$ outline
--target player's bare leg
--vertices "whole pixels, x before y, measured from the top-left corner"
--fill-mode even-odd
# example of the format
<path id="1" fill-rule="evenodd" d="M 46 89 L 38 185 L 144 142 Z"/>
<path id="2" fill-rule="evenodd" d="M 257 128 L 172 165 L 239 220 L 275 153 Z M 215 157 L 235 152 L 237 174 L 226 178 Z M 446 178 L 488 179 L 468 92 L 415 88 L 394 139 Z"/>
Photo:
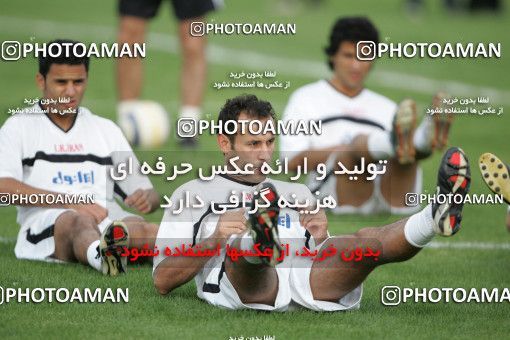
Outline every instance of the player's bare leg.
<path id="1" fill-rule="evenodd" d="M 353 251 L 358 247 L 364 249 L 368 246 L 375 251 L 379 250 L 381 254 L 376 262 L 373 258 L 364 258 L 358 262 L 344 262 L 339 255 L 313 264 L 310 276 L 310 283 L 314 299 L 328 301 L 337 301 L 362 283 L 371 271 L 379 265 L 386 263 L 404 261 L 410 259 L 422 249 L 412 246 L 405 238 L 404 229 L 408 218 L 383 227 L 364 228 L 352 235 L 340 236 L 333 237 L 327 240 L 322 247 L 318 257 L 332 245 L 337 249 Z"/>
<path id="2" fill-rule="evenodd" d="M 418 164 L 415 162 L 408 164 L 400 164 L 396 158 L 389 158 L 385 164 L 386 168 L 386 172 L 382 175 L 381 186 L 381 191 L 384 198 L 392 207 L 401 207 L 405 206 L 405 194 L 414 190 L 417 173 Z M 339 205 L 345 205 L 360 206 L 370 198 L 374 189 L 374 182 L 366 180 L 366 175 L 358 176 L 357 180 L 351 180 L 348 175 L 336 176 L 336 191 Z M 360 155 L 366 156 L 366 162 L 375 162 L 366 149 L 366 144 L 364 149 L 361 143 L 367 141 L 367 136 L 359 135 L 356 139 L 358 151 L 352 152 L 341 152 L 337 158 L 337 162 L 339 161 L 346 166 L 347 169 L 353 169 L 360 161 Z"/>
<path id="3" fill-rule="evenodd" d="M 120 222 L 112 222 L 106 219 L 101 223 L 109 223 L 101 235 L 96 220 L 90 216 L 78 213 L 74 211 L 66 211 L 59 216 L 55 222 L 54 232 L 55 248 L 54 257 L 67 262 L 72 262 L 77 261 L 83 264 L 89 265 L 105 275 L 114 276 L 125 271 L 127 259 L 119 257 L 123 246 L 127 246 L 128 240 L 128 232 L 124 225 Z"/>
<path id="4" fill-rule="evenodd" d="M 128 229 L 130 237 L 129 240 L 129 247 L 137 248 L 141 248 L 145 246 L 149 249 L 153 249 L 159 226 L 156 224 L 145 221 L 144 219 L 140 217 L 131 216 L 125 218 L 122 220 L 126 225 Z"/>
<path id="5" fill-rule="evenodd" d="M 258 303 L 270 305 L 274 305 L 278 291 L 278 277 L 275 268 L 263 263 L 250 263 L 244 258 L 240 258 L 234 262 L 228 257 L 225 258 L 225 271 L 229 280 L 235 288 L 238 295 L 243 303 Z M 241 239 L 237 239 L 231 244 L 235 249 L 241 249 Z"/>
<path id="6" fill-rule="evenodd" d="M 140 98 L 142 90 L 143 80 L 143 69 L 142 60 L 139 56 L 138 58 L 117 58 L 117 81 L 118 97 L 120 101 L 133 100 Z M 119 25 L 118 42 L 120 44 L 129 43 L 127 44 L 142 43 L 145 41 L 145 37 L 147 22 L 145 19 L 132 16 L 121 16 Z"/>
<path id="7" fill-rule="evenodd" d="M 205 36 L 191 36 L 190 31 L 192 22 L 203 22 L 204 18 L 196 18 L 183 20 L 179 22 L 179 38 L 182 51 L 181 84 L 180 91 L 181 99 L 180 118 L 191 118 L 195 120 L 200 119 L 201 113 L 201 107 L 203 100 L 207 73 L 206 50 L 206 40 Z M 186 138 L 182 140 L 183 145 L 194 146 L 195 142 L 194 138 Z"/>
<path id="8" fill-rule="evenodd" d="M 339 205 L 360 206 L 370 198 L 374 189 L 374 185 L 373 181 L 367 181 L 365 176 L 361 176 L 356 180 L 350 180 L 349 175 L 335 175 L 337 199 Z M 365 148 L 358 146 L 342 145 L 341 150 L 337 153 L 335 162 L 340 162 L 348 169 L 353 169 L 354 167 L 359 165 L 361 157 L 367 156 L 371 158 Z M 338 166 L 333 169 L 338 170 Z"/>
<path id="9" fill-rule="evenodd" d="M 406 205 L 405 198 L 406 194 L 415 191 L 415 186 L 417 175 L 418 163 L 404 164 L 400 164 L 394 158 L 387 163 L 387 172 L 382 176 L 381 183 L 381 193 L 385 200 L 389 203 L 391 207 L 405 207 Z"/>
<path id="10" fill-rule="evenodd" d="M 462 204 L 450 204 L 448 202 L 443 204 L 433 203 L 420 212 L 408 218 L 380 228 L 363 228 L 353 235 L 333 237 L 327 240 L 320 249 L 319 258 L 332 245 L 337 249 L 342 250 L 347 248 L 351 250 L 357 247 L 369 247 L 375 251 L 381 251 L 376 262 L 373 257 L 364 258 L 357 262 L 344 261 L 340 256 L 331 257 L 324 262 L 314 262 L 310 276 L 310 283 L 313 295 L 316 300 L 337 301 L 364 281 L 371 271 L 381 264 L 404 261 L 413 257 L 433 238 L 434 234 L 450 236 L 457 232 L 460 228 Z M 465 196 L 469 190 L 470 178 L 469 164 L 463 151 L 457 148 L 451 148 L 444 155 L 438 174 L 438 194 L 458 194 Z"/>
<path id="11" fill-rule="evenodd" d="M 55 249 L 54 258 L 68 262 L 78 261 L 83 264 L 88 264 L 87 255 L 87 249 L 91 243 L 100 239 L 100 233 L 94 218 L 71 211 L 66 211 L 59 216 L 56 220 L 54 229 Z"/>
<path id="12" fill-rule="evenodd" d="M 406 193 L 413 191 L 415 184 L 417 173 L 417 163 L 401 164 L 394 158 L 389 158 L 385 164 L 386 171 L 382 178 L 381 187 L 383 197 L 393 206 L 404 206 L 404 198 Z M 360 206 L 370 198 L 374 189 L 374 181 L 370 181 L 366 179 L 366 175 L 358 176 L 356 180 L 351 180 L 349 175 L 336 175 L 336 191 L 339 205 L 345 205 Z M 376 162 L 367 150 L 367 143 L 368 136 L 364 135 L 360 135 L 356 137 L 352 146 L 345 146 L 343 151 L 339 152 L 336 161 L 342 163 L 347 169 L 351 169 L 359 165 L 361 157 L 365 157 L 366 162 Z"/>
<path id="13" fill-rule="evenodd" d="M 386 166 L 386 171 L 382 178 L 381 185 L 381 191 L 384 198 L 393 207 L 405 207 L 405 194 L 414 191 L 418 167 L 416 161 L 430 156 L 432 149 L 433 123 L 427 116 L 415 132 L 416 120 L 416 105 L 413 100 L 406 99 L 400 103 L 394 118 L 392 132 L 390 133 L 383 131 L 374 133 L 370 135 L 359 135 L 354 138 L 350 146 L 350 151 L 341 153 L 339 160 L 351 165 L 362 157 L 367 161 L 372 162 L 383 159 L 387 161 Z M 361 178 L 356 181 L 351 181 L 348 176 L 339 176 L 337 180 L 337 192 L 341 204 L 356 203 L 360 204 L 370 197 L 373 184 Z"/>
<path id="14" fill-rule="evenodd" d="M 190 19 L 179 21 L 179 38 L 182 49 L 182 56 L 181 85 L 181 95 L 182 105 L 189 106 L 200 107 L 202 103 L 207 70 L 206 55 L 206 38 L 203 36 L 199 37 L 190 35 L 191 22 L 203 22 L 203 18 Z"/>

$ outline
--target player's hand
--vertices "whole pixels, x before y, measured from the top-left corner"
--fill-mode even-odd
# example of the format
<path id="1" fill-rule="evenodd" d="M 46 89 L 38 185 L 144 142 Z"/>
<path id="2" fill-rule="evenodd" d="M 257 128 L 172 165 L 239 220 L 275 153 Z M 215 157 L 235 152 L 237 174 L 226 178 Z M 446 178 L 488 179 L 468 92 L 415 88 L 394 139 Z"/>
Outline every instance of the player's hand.
<path id="1" fill-rule="evenodd" d="M 151 199 L 151 190 L 137 189 L 134 193 L 130 195 L 125 198 L 124 203 L 128 206 L 142 213 L 148 213 L 154 210 L 153 203 Z"/>
<path id="2" fill-rule="evenodd" d="M 243 233 L 247 230 L 247 220 L 244 215 L 245 215 L 245 209 L 241 209 L 236 211 L 228 211 L 221 215 L 217 224 L 216 229 L 211 238 L 221 242 L 223 245 L 231 235 Z"/>
<path id="3" fill-rule="evenodd" d="M 315 214 L 304 214 L 300 215 L 300 223 L 305 229 L 309 231 L 312 236 L 317 244 L 322 243 L 328 236 L 327 232 L 328 224 L 326 213 L 322 208 Z"/>
<path id="4" fill-rule="evenodd" d="M 73 205 L 70 205 L 66 206 L 66 208 L 75 210 L 78 213 L 93 217 L 96 223 L 98 224 L 105 219 L 108 215 L 108 210 L 100 205 L 96 204 L 77 204 Z"/>

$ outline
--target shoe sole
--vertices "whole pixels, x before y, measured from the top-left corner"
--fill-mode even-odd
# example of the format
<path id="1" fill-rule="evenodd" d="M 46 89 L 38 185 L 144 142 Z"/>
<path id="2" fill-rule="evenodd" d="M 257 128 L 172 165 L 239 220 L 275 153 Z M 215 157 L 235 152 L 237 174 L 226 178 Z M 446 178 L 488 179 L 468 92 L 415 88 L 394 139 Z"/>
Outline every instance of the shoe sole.
<path id="1" fill-rule="evenodd" d="M 510 205 L 510 175 L 507 167 L 499 158 L 494 155 L 490 153 L 485 153 L 480 156 L 479 161 L 479 166 L 482 177 L 485 182 L 491 191 L 498 195 L 502 195 L 506 203 Z"/>
<path id="2" fill-rule="evenodd" d="M 109 276 L 115 276 L 126 272 L 127 264 L 127 258 L 120 256 L 120 254 L 124 248 L 128 246 L 128 242 L 129 238 L 128 234 L 128 230 L 125 224 L 119 221 L 115 221 L 101 235 L 99 247 L 102 258 L 102 274 Z M 113 227 L 114 240 L 110 240 L 108 230 Z M 122 236 L 117 236 L 114 234 L 122 232 Z M 115 228 L 121 228 L 116 230 Z"/>
<path id="3" fill-rule="evenodd" d="M 466 189 L 466 195 L 469 190 L 470 177 L 469 172 L 469 163 L 465 154 L 462 149 L 458 148 L 452 155 L 456 152 L 460 153 L 460 158 L 458 160 L 458 164 L 456 164 L 452 161 L 452 157 L 447 160 L 449 167 L 456 169 L 456 173 L 452 174 L 445 174 L 449 176 L 448 181 L 453 184 L 452 189 L 446 194 L 450 193 L 454 195 L 457 194 L 463 183 L 466 181 L 464 189 Z M 461 217 L 459 211 L 459 221 L 455 220 L 455 214 L 450 214 L 452 206 L 447 203 L 445 203 L 439 206 L 435 214 L 434 219 L 435 224 L 434 227 L 436 234 L 444 236 L 451 236 L 460 230 L 460 224 Z M 452 216 L 453 220 L 453 227 L 452 224 Z M 459 225 L 456 229 L 457 223 Z M 441 166 L 443 166 L 442 162 Z"/>
<path id="4" fill-rule="evenodd" d="M 408 164 L 414 162 L 416 152 L 414 146 L 414 133 L 416 126 L 416 104 L 413 100 L 407 99 L 400 103 L 398 110 L 396 114 L 395 123 L 396 137 L 397 141 L 396 146 L 396 155 L 400 164 Z"/>

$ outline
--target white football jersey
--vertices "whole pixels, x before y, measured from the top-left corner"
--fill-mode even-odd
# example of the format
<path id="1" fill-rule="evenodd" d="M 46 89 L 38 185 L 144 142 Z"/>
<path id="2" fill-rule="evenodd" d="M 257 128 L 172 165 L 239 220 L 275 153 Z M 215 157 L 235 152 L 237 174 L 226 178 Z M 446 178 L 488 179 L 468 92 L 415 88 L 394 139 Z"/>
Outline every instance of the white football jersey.
<path id="1" fill-rule="evenodd" d="M 396 103 L 385 97 L 367 89 L 363 89 L 357 96 L 351 98 L 338 91 L 327 80 L 321 80 L 304 86 L 298 89 L 292 94 L 283 114 L 283 121 L 313 120 L 322 122 L 322 135 L 316 135 L 280 135 L 280 157 L 286 157 L 290 160 L 298 154 L 304 151 L 325 148 L 340 144 L 350 143 L 354 137 L 360 134 L 368 134 L 373 131 L 380 130 L 391 131 L 392 121 L 397 108 Z"/>
<path id="2" fill-rule="evenodd" d="M 232 195 L 239 197 L 240 205 L 228 208 L 234 211 L 239 209 L 243 200 L 250 203 L 253 197 L 253 192 L 257 190 L 257 184 L 239 181 L 220 174 L 210 181 L 192 180 L 179 187 L 172 195 L 171 200 L 173 207 L 166 209 L 157 236 L 156 245 L 159 255 L 154 258 L 153 270 L 169 256 L 165 252 L 165 248 L 173 249 L 184 246 L 189 248 L 194 245 L 211 236 L 214 232 L 221 214 L 214 213 L 212 207 L 227 203 Z M 314 241 L 310 234 L 299 222 L 299 212 L 293 209 L 285 208 L 280 210 L 278 221 L 278 229 L 280 240 L 283 244 L 292 242 L 293 247 L 306 247 L 311 249 L 316 246 Z M 198 296 L 204 299 L 206 294 L 215 294 L 219 292 L 219 283 L 224 273 L 224 267 L 225 249 L 221 249 L 221 255 L 212 257 L 200 272 L 196 275 L 195 280 Z M 302 184 L 285 182 L 269 179 L 263 181 L 272 183 L 280 196 L 284 196 L 290 202 L 304 202 L 307 198 L 311 204 L 315 204 L 315 198 L 307 187 Z M 172 210 L 177 208 L 180 199 L 185 200 L 187 191 L 193 203 L 195 195 L 199 196 L 204 203 L 201 208 L 185 208 L 178 214 L 173 214 Z M 290 265 L 287 258 L 276 267 L 288 272 Z"/>
<path id="3" fill-rule="evenodd" d="M 110 175 L 110 168 L 131 157 L 134 169 L 141 169 L 137 159 L 119 127 L 109 120 L 93 114 L 86 108 L 80 107 L 72 127 L 66 132 L 52 122 L 45 113 L 20 113 L 9 118 L 0 129 L 0 177 L 13 178 L 34 187 L 55 192 L 73 194 L 92 194 L 97 204 L 107 207 L 107 203 L 114 200 L 114 192 L 123 199 L 138 189 L 151 189 L 152 185 L 149 179 L 136 171 L 121 181 L 113 181 Z M 17 220 L 22 226 L 32 215 L 36 215 L 41 208 L 26 206 L 19 206 Z M 34 105 L 32 111 L 37 109 L 39 105 Z"/>

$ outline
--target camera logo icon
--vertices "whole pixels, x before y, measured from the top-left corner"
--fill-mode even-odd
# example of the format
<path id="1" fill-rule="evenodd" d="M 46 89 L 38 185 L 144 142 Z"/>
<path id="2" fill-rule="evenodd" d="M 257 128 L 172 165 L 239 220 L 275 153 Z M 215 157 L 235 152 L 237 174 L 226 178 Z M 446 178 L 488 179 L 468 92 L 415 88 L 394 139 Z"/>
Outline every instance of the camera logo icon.
<path id="1" fill-rule="evenodd" d="M 179 137 L 184 138 L 191 138 L 196 136 L 197 134 L 197 121 L 192 118 L 181 118 L 178 120 L 177 129 L 177 133 Z"/>
<path id="2" fill-rule="evenodd" d="M 418 193 L 406 193 L 405 196 L 405 205 L 411 207 L 419 206 L 418 205 L 419 203 L 418 196 L 419 198 Z"/>
<path id="3" fill-rule="evenodd" d="M 4 41 L 1 46 L 1 56 L 3 60 L 8 61 L 12 61 L 19 60 L 21 56 L 21 43 L 17 41 Z"/>
<path id="4" fill-rule="evenodd" d="M 192 36 L 199 37 L 204 35 L 205 33 L 205 23 L 201 22 L 192 22 L 190 26 L 190 33 Z"/>
<path id="5" fill-rule="evenodd" d="M 375 42 L 371 41 L 359 41 L 356 45 L 356 56 L 358 60 L 363 61 L 370 61 L 375 59 L 376 55 L 376 46 Z"/>
<path id="6" fill-rule="evenodd" d="M 401 291 L 400 287 L 396 286 L 384 286 L 381 290 L 381 301 L 383 305 L 388 306 L 396 306 L 400 304 L 401 302 Z"/>
<path id="7" fill-rule="evenodd" d="M 9 206 L 10 204 L 10 194 L 8 193 L 0 193 L 0 206 Z"/>

